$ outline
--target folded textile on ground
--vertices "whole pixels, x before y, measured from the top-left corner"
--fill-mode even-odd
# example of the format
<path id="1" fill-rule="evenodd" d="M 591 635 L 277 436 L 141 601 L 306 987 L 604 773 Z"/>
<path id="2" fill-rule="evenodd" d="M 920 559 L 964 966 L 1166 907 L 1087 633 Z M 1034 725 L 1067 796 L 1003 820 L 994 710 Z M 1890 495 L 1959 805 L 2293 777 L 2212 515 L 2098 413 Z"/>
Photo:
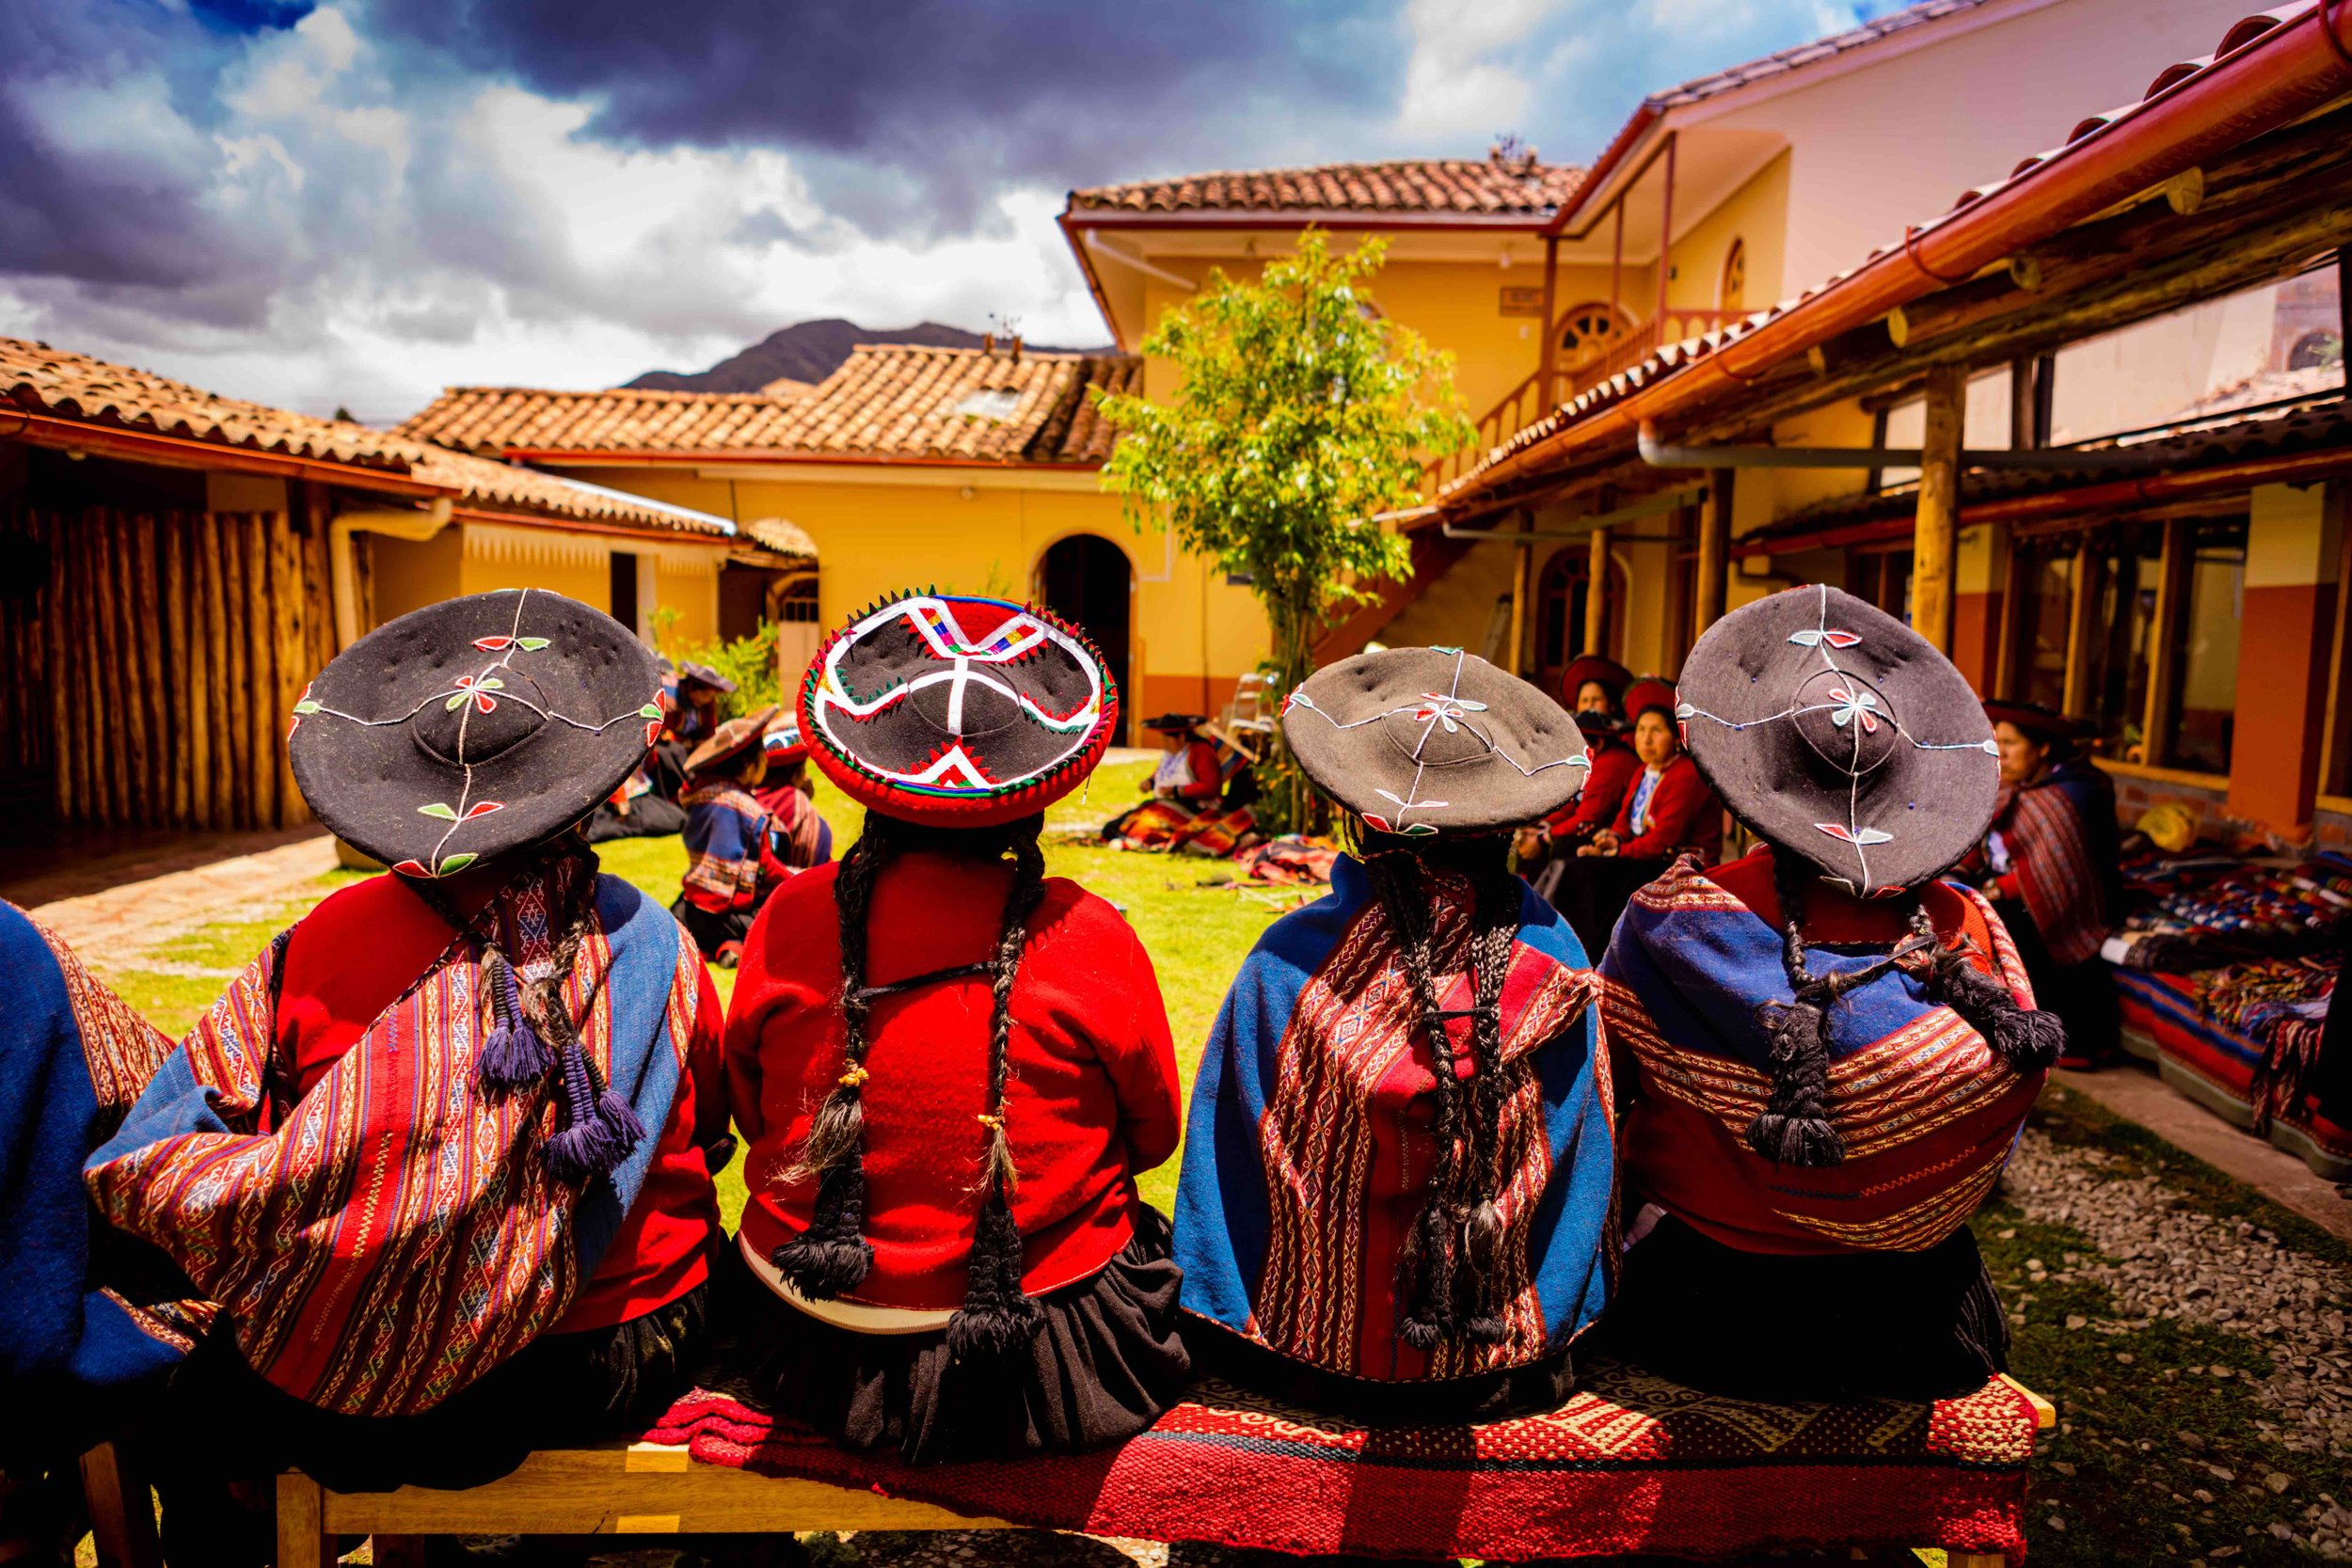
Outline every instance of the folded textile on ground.
<path id="1" fill-rule="evenodd" d="M 704 1388 L 680 1400 L 645 1440 L 690 1448 L 695 1461 L 909 1497 L 1034 1528 L 1155 1540 L 1189 1540 L 1295 1554 L 1344 1553 L 1400 1559 L 1527 1559 L 1640 1553 L 1708 1558 L 1770 1549 L 1894 1545 L 2022 1555 L 2026 1469 L 2034 1444 L 2035 1412 L 2024 1393 L 2000 1380 L 1955 1401 L 1779 1405 L 1711 1397 L 1618 1363 L 1585 1368 L 1582 1388 L 1557 1411 L 1488 1425 L 1377 1430 L 1338 1421 L 1210 1380 L 1127 1445 L 1097 1452 L 910 1468 L 891 1454 L 850 1452 L 788 1420 Z"/>

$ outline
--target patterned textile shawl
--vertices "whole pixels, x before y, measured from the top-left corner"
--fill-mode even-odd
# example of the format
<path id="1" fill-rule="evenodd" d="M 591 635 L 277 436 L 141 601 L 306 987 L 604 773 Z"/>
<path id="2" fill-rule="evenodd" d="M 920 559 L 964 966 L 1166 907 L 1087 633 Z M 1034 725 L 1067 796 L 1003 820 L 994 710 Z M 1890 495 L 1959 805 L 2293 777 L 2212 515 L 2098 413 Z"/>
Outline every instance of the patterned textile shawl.
<path id="1" fill-rule="evenodd" d="M 2070 760 L 2024 787 L 2004 785 L 1996 802 L 1993 827 L 2006 842 L 2023 900 L 2055 961 L 2064 966 L 2096 958 L 2107 934 L 2111 899 L 2108 891 L 2117 860 L 2113 789 L 2104 774 L 2089 764 Z"/>
<path id="2" fill-rule="evenodd" d="M 690 790 L 681 802 L 690 813 L 683 836 L 690 862 L 682 880 L 686 898 L 713 914 L 748 907 L 756 901 L 762 844 L 768 826 L 768 814 L 747 791 L 732 782 L 717 782 Z"/>
<path id="3" fill-rule="evenodd" d="M 0 901 L 0 972 L 9 979 L 8 1006 L 0 1016 L 0 1408 L 22 1412 L 26 1428 L 72 1420 L 81 1404 L 76 1391 L 128 1383 L 169 1368 L 212 1320 L 202 1302 L 137 1303 L 92 1276 L 90 1219 L 81 1182 L 82 1163 L 114 1130 L 170 1053 L 172 1043 L 95 977 L 61 941 L 13 905 Z"/>
<path id="4" fill-rule="evenodd" d="M 1829 1008 L 1830 1116 L 1849 1151 L 1843 1164 L 1819 1169 L 1779 1165 L 1752 1151 L 1745 1132 L 1771 1095 L 1768 1039 L 1756 1013 L 1764 1001 L 1790 1002 L 1780 932 L 1686 859 L 1636 895 L 1617 926 L 1602 965 L 1602 1005 L 1630 1103 L 1622 1112 L 1628 1177 L 1645 1196 L 1724 1244 L 1761 1253 L 1824 1254 L 1853 1250 L 1923 1250 L 1946 1239 L 1973 1212 L 1999 1175 L 2044 1075 L 2013 1072 L 1949 1006 L 1928 1002 L 1924 984 L 1905 968 L 1888 972 L 1847 993 Z M 2030 1007 L 2032 993 L 2013 943 L 1984 898 L 1960 884 L 1934 883 L 1922 892 L 1939 933 L 1970 941 L 1979 963 Z M 1864 965 L 1870 958 L 1810 946 L 1807 962 L 1816 975 Z"/>
<path id="5" fill-rule="evenodd" d="M 616 1232 L 645 1175 L 658 1139 L 649 1134 L 612 1175 L 577 1189 L 547 1174 L 541 1147 L 559 1123 L 552 1093 L 493 1098 L 479 1086 L 477 1054 L 493 1017 L 471 945 L 459 939 L 273 1127 L 269 1087 L 277 1081 L 276 943 L 240 976 L 165 1065 L 118 1135 L 88 1161 L 86 1183 L 100 1212 L 116 1226 L 162 1248 L 231 1317 L 244 1357 L 277 1387 L 326 1410 L 374 1417 L 416 1413 L 444 1401 L 523 1347 L 560 1318 Z M 672 917 L 616 877 L 598 880 L 596 927 L 582 942 L 564 990 L 590 1058 L 650 1130 L 665 1126 L 697 1010 L 699 958 Z"/>
<path id="6" fill-rule="evenodd" d="M 1457 1377 L 1534 1361 L 1592 1322 L 1606 1301 L 1616 1254 L 1612 1097 L 1583 950 L 1556 912 L 1523 887 L 1520 926 L 1502 995 L 1503 1105 L 1495 1144 L 1473 1154 L 1503 1220 L 1505 1339 L 1488 1347 L 1452 1341 L 1423 1354 L 1396 1338 L 1399 1251 L 1422 1208 L 1431 1160 L 1434 1057 L 1387 917 L 1359 862 L 1340 858 L 1330 895 L 1283 918 L 1262 939 L 1229 992 L 1196 1081 L 1177 1200 L 1174 1254 L 1185 1272 L 1182 1306 L 1286 1354 L 1333 1372 L 1388 1381 Z M 1449 879 L 1433 911 L 1434 983 L 1443 1009 L 1470 1006 L 1468 882 Z M 1464 1017 L 1446 1022 L 1467 1074 L 1471 1025 Z"/>

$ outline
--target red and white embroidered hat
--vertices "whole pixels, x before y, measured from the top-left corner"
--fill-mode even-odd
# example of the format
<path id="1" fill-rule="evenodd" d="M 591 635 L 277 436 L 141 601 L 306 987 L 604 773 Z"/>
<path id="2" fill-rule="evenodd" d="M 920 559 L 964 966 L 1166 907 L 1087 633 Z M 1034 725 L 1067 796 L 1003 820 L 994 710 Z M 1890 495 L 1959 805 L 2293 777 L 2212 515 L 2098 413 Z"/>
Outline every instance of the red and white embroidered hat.
<path id="1" fill-rule="evenodd" d="M 988 827 L 1031 815 L 1074 789 L 1097 765 L 1116 731 L 1120 700 L 1099 652 L 1085 635 L 1044 610 L 1019 603 L 927 591 L 896 596 L 864 610 L 818 648 L 800 690 L 798 718 L 814 761 L 847 795 L 894 818 L 942 826 Z"/>
<path id="2" fill-rule="evenodd" d="M 454 598 L 400 616 L 353 643 L 322 670 L 293 708 L 289 745 L 295 783 L 320 820 L 337 836 L 405 875 L 437 878 L 549 840 L 586 816 L 636 769 L 661 729 L 660 677 L 653 652 L 610 615 L 555 593 L 523 588 Z"/>

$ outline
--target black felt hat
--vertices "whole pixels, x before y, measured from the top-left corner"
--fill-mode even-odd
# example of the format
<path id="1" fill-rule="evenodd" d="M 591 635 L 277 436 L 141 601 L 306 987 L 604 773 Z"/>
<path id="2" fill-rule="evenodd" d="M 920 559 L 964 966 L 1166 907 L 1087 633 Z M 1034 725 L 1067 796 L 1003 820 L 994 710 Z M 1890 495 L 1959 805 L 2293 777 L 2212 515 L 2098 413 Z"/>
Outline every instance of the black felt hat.
<path id="1" fill-rule="evenodd" d="M 1412 837 L 1494 832 L 1533 822 L 1555 813 L 1581 790 L 1588 766 L 1585 743 L 1572 717 L 1537 688 L 1456 648 L 1417 646 L 1362 654 L 1318 671 L 1288 697 L 1283 709 L 1283 732 L 1291 752 L 1321 791 L 1359 816 L 1373 831 Z"/>
<path id="2" fill-rule="evenodd" d="M 1897 893 L 1927 881 L 1956 863 L 1981 839 L 1991 820 L 1998 781 L 1997 750 L 1979 698 L 1949 659 L 1903 623 L 1840 591 L 1817 584 L 1786 591 L 1733 610 L 1708 629 L 1692 651 L 1680 675 L 1678 714 L 1687 752 L 1726 807 L 1756 834 L 1817 865 L 1825 877 L 1866 897 Z"/>
<path id="3" fill-rule="evenodd" d="M 1118 726 L 1119 696 L 1098 650 L 1082 633 L 1041 608 L 1000 600 L 925 592 L 897 595 L 862 612 L 818 647 L 800 689 L 798 715 L 814 761 L 847 795 L 894 818 L 950 827 L 989 827 L 1036 813 L 1077 786 L 1099 762 Z"/>
<path id="4" fill-rule="evenodd" d="M 724 721 L 688 755 L 684 768 L 691 777 L 728 765 L 757 746 L 764 746 L 767 729 L 779 711 L 774 704 L 755 712 Z"/>
<path id="5" fill-rule="evenodd" d="M 547 841 L 584 816 L 636 768 L 660 729 L 660 677 L 652 651 L 610 615 L 561 594 L 524 588 L 447 600 L 399 617 L 353 643 L 323 670 L 295 705 L 289 749 L 295 781 L 317 816 L 337 836 L 407 876 L 436 877 Z"/>
<path id="6" fill-rule="evenodd" d="M 2026 734 L 2046 740 L 2068 744 L 2079 743 L 2096 735 L 2099 727 L 2090 721 L 2074 718 L 2041 704 L 2019 701 L 1986 700 L 1982 705 L 1989 722 L 2008 722 Z"/>

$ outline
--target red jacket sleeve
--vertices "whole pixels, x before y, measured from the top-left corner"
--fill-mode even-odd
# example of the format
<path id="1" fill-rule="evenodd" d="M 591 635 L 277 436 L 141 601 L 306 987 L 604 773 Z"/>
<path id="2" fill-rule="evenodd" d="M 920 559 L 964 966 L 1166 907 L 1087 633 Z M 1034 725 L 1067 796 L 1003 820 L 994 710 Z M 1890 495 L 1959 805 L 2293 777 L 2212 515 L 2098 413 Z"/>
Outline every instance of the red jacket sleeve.
<path id="1" fill-rule="evenodd" d="M 1169 1027 L 1161 992 L 1150 957 L 1124 920 L 1112 915 L 1127 951 L 1118 993 L 1130 1005 L 1097 1038 L 1097 1052 L 1120 1103 L 1121 1138 L 1126 1147 L 1131 1171 L 1137 1174 L 1156 1168 L 1173 1156 L 1181 1143 L 1181 1094 Z"/>
<path id="2" fill-rule="evenodd" d="M 687 1051 L 687 1071 L 693 1087 L 694 1126 L 691 1139 L 697 1147 L 709 1149 L 729 1136 L 728 1088 L 724 1050 L 725 1013 L 707 964 L 701 966 L 695 1027 Z"/>
<path id="3" fill-rule="evenodd" d="M 1680 847 L 1720 842 L 1720 805 L 1687 757 L 1675 760 L 1662 773 L 1649 801 L 1645 832 L 1638 835 L 1629 834 L 1633 795 L 1629 789 L 1616 827 L 1620 841 L 1618 855 L 1629 858 L 1663 858 Z M 1706 820 L 1713 813 L 1718 821 Z"/>
<path id="4" fill-rule="evenodd" d="M 1175 792 L 1179 799 L 1202 802 L 1214 800 L 1220 795 L 1223 782 L 1220 773 L 1216 748 L 1207 741 L 1192 741 L 1187 746 L 1186 756 L 1192 774 L 1192 783 Z"/>
<path id="5" fill-rule="evenodd" d="M 1571 808 L 1549 820 L 1554 832 L 1565 832 L 1586 827 L 1597 829 L 1609 827 L 1615 821 L 1642 768 L 1637 756 L 1628 749 L 1614 744 L 1594 752 L 1585 785 Z"/>

